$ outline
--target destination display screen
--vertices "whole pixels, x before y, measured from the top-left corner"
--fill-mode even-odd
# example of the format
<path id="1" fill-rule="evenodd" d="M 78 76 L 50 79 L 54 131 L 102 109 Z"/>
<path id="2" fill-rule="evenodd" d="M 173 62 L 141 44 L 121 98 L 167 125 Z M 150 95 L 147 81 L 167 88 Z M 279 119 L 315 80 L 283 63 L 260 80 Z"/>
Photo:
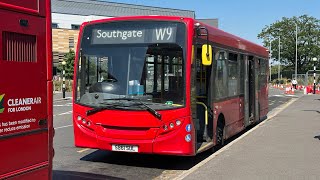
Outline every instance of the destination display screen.
<path id="1" fill-rule="evenodd" d="M 121 44 L 144 43 L 171 43 L 176 42 L 177 30 L 177 24 L 170 23 L 166 24 L 161 22 L 159 25 L 155 24 L 152 26 L 149 24 L 145 26 L 135 27 L 133 24 L 132 27 L 119 27 L 107 26 L 99 28 L 92 28 L 91 44 Z"/>

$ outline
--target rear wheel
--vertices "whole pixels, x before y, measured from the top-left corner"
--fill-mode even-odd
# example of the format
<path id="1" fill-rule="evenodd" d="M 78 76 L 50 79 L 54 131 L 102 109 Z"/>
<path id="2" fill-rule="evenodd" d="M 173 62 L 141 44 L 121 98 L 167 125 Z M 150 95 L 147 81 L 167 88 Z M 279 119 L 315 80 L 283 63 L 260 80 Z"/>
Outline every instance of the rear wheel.
<path id="1" fill-rule="evenodd" d="M 224 144 L 224 123 L 223 125 L 222 121 L 218 121 L 217 127 L 216 140 L 218 146 L 223 146 Z"/>

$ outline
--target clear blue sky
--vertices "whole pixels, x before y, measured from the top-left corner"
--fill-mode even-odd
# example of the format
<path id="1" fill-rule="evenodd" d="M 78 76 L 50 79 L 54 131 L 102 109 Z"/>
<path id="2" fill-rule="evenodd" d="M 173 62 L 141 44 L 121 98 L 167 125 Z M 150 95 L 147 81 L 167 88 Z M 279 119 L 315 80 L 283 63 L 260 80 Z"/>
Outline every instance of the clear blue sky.
<path id="1" fill-rule="evenodd" d="M 191 10 L 196 12 L 196 18 L 219 18 L 219 28 L 223 30 L 259 44 L 263 42 L 257 38 L 257 34 L 261 32 L 262 28 L 284 17 L 300 16 L 304 14 L 320 19 L 320 0 L 109 0 L 107 1 L 116 2 L 161 7 Z"/>

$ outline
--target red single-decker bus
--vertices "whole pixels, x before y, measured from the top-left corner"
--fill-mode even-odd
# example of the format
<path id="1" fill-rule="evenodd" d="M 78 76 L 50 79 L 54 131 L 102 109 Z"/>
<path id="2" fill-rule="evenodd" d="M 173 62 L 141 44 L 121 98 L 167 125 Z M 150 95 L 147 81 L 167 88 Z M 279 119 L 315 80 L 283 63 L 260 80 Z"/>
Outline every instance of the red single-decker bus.
<path id="1" fill-rule="evenodd" d="M 114 151 L 192 156 L 217 145 L 223 145 L 224 141 L 249 126 L 266 118 L 268 110 L 267 100 L 268 52 L 266 48 L 197 21 L 191 18 L 162 16 L 138 16 L 134 17 L 118 17 L 93 21 L 82 24 L 80 31 L 75 63 L 73 117 L 75 146 L 80 147 L 86 147 Z"/>

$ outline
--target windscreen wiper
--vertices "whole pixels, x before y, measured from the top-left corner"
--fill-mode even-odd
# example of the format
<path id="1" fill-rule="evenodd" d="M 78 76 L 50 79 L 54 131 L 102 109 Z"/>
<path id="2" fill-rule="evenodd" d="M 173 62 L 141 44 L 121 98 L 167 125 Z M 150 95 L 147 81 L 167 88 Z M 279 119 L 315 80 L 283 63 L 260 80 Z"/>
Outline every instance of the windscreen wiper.
<path id="1" fill-rule="evenodd" d="M 115 98 L 111 99 L 103 99 L 106 100 L 123 100 L 132 101 L 136 101 L 140 104 L 137 105 L 142 105 L 147 108 L 145 109 L 153 115 L 160 120 L 161 120 L 162 115 L 158 112 L 152 108 L 150 107 L 145 103 L 140 100 L 142 99 L 128 98 Z"/>
<path id="2" fill-rule="evenodd" d="M 117 107 L 117 105 L 107 105 L 109 106 L 97 107 L 87 111 L 86 114 L 88 116 L 104 110 L 111 109 L 113 109 Z"/>

